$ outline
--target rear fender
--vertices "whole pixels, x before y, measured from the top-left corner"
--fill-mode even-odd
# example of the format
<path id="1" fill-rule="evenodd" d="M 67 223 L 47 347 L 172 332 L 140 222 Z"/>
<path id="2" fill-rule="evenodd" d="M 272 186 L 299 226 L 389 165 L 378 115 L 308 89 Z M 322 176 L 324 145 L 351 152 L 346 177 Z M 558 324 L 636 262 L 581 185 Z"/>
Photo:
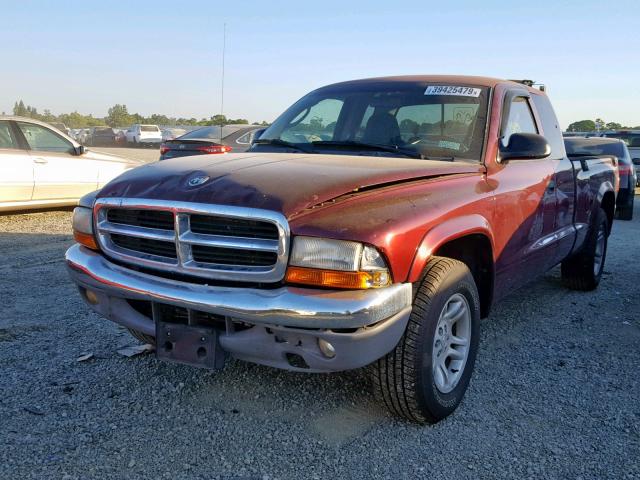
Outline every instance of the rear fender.
<path id="1" fill-rule="evenodd" d="M 596 202 L 598 206 L 601 205 L 605 194 L 610 191 L 613 192 L 615 197 L 615 189 L 613 185 L 610 181 L 604 181 L 600 186 L 599 190 L 598 190 L 596 198 L 597 202 Z"/>
<path id="2" fill-rule="evenodd" d="M 490 226 L 486 218 L 479 214 L 471 214 L 449 219 L 439 224 L 427 232 L 420 244 L 416 252 L 409 274 L 408 281 L 413 283 L 419 280 L 426 265 L 433 254 L 443 245 L 448 242 L 467 235 L 474 234 L 484 234 L 490 241 L 495 260 L 495 253 L 494 240 Z"/>

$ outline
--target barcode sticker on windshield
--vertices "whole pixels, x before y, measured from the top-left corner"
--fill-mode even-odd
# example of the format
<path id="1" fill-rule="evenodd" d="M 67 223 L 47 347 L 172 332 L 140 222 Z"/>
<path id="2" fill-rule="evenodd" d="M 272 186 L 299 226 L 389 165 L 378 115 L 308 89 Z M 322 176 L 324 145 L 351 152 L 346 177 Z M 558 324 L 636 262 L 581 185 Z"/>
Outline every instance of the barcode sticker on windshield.
<path id="1" fill-rule="evenodd" d="M 480 88 L 467 87 L 463 86 L 428 86 L 424 94 L 425 95 L 441 95 L 458 96 L 475 97 L 479 97 L 481 90 Z"/>

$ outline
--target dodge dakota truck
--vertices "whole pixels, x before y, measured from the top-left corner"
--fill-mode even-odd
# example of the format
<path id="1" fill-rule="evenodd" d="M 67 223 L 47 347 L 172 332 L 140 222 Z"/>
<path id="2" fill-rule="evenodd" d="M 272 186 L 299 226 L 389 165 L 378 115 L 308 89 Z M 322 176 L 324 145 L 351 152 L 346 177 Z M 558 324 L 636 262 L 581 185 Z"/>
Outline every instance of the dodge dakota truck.
<path id="1" fill-rule="evenodd" d="M 75 244 L 66 252 L 67 269 L 85 301 L 98 313 L 126 327 L 140 340 L 154 344 L 158 359 L 213 369 L 222 368 L 229 357 L 278 368 L 309 372 L 329 372 L 368 367 L 375 393 L 393 413 L 419 423 L 434 423 L 453 412 L 467 389 L 478 350 L 480 323 L 496 301 L 560 263 L 562 279 L 570 289 L 593 290 L 600 283 L 615 207 L 618 182 L 614 157 L 567 157 L 557 119 L 545 93 L 519 82 L 467 76 L 407 76 L 350 81 L 319 88 L 295 103 L 264 131 L 245 154 L 175 158 L 130 170 L 82 200 L 73 217 Z"/>

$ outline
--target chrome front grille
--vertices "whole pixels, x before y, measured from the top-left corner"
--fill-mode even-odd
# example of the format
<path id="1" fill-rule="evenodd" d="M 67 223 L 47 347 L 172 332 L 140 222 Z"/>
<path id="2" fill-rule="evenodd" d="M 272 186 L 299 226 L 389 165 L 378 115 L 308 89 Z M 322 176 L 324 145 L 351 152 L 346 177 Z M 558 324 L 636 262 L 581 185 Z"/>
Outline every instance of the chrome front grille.
<path id="1" fill-rule="evenodd" d="M 284 277 L 289 249 L 289 228 L 285 217 L 279 213 L 266 210 L 238 207 L 152 200 L 118 198 L 97 199 L 94 209 L 95 226 L 99 245 L 107 255 L 120 261 L 154 269 L 214 279 L 259 282 L 278 282 Z"/>

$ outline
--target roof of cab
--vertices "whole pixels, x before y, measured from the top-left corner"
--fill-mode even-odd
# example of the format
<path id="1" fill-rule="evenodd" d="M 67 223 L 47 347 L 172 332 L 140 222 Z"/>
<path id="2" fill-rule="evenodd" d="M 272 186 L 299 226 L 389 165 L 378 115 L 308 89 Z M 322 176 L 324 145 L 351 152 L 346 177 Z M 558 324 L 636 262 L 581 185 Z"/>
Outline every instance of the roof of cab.
<path id="1" fill-rule="evenodd" d="M 393 82 L 400 83 L 404 82 L 409 83 L 440 83 L 451 84 L 460 83 L 464 85 L 475 85 L 483 87 L 494 87 L 499 84 L 503 83 L 507 83 L 526 88 L 530 88 L 522 84 L 514 81 L 489 77 L 457 75 L 408 75 L 406 76 L 399 76 L 377 77 L 353 80 L 332 84 L 322 88 L 341 86 L 349 86 L 359 84 Z"/>

